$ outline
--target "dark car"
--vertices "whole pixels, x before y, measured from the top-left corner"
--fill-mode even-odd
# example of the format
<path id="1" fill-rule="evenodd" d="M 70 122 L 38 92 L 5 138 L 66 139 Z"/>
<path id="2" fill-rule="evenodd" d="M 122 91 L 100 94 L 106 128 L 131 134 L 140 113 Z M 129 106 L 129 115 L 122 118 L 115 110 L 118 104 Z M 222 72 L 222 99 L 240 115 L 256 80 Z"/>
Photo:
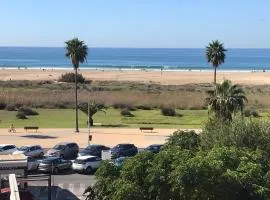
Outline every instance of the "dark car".
<path id="1" fill-rule="evenodd" d="M 88 155 L 97 156 L 101 158 L 102 154 L 102 151 L 105 150 L 110 150 L 110 148 L 106 146 L 102 145 L 90 145 L 88 146 L 84 149 L 78 153 L 78 156 L 83 156 Z"/>
<path id="2" fill-rule="evenodd" d="M 59 157 L 65 158 L 72 157 L 77 157 L 77 155 L 79 151 L 79 146 L 75 143 L 63 142 L 65 143 L 60 143 L 56 145 L 51 149 L 48 151 L 46 155 L 48 156 Z"/>
<path id="3" fill-rule="evenodd" d="M 138 152 L 137 147 L 133 144 L 119 144 L 117 145 L 111 149 L 112 159 L 118 158 L 121 157 L 135 156 Z"/>
<path id="4" fill-rule="evenodd" d="M 19 194 L 20 200 L 34 200 L 36 199 L 33 194 L 29 191 L 25 190 L 19 190 Z M 0 200 L 10 200 L 10 189 L 8 188 L 6 192 L 1 192 L 0 195 Z"/>
<path id="5" fill-rule="evenodd" d="M 59 171 L 71 169 L 72 163 L 71 161 L 62 159 L 63 158 L 55 157 L 48 157 L 41 161 L 38 168 L 39 171 L 47 172 L 57 174 Z"/>
<path id="6" fill-rule="evenodd" d="M 165 145 L 158 144 L 154 144 L 149 146 L 144 150 L 154 153 L 156 153 L 160 152 L 161 148 Z"/>

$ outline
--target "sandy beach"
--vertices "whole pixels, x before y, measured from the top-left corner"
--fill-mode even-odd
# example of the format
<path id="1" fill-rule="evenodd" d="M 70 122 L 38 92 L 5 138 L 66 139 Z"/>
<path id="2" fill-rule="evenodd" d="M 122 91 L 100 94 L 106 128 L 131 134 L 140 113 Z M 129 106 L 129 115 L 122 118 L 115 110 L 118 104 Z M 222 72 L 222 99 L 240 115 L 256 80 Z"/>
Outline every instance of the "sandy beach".
<path id="1" fill-rule="evenodd" d="M 149 83 L 151 82 L 158 83 L 166 85 L 180 85 L 187 84 L 210 83 L 213 81 L 213 72 L 209 71 L 163 71 L 162 73 L 159 71 L 126 70 L 82 70 L 82 69 L 78 71 L 81 73 L 88 79 L 95 81 L 97 80 L 102 81 L 137 81 L 145 83 Z M 0 69 L 0 80 L 50 80 L 54 81 L 58 79 L 62 74 L 66 72 L 70 72 L 72 70 L 44 69 L 46 70 L 38 69 Z M 270 84 L 270 73 L 268 72 L 218 72 L 217 77 L 217 81 L 219 82 L 225 79 L 229 79 L 236 83 L 246 85 L 259 85 Z"/>

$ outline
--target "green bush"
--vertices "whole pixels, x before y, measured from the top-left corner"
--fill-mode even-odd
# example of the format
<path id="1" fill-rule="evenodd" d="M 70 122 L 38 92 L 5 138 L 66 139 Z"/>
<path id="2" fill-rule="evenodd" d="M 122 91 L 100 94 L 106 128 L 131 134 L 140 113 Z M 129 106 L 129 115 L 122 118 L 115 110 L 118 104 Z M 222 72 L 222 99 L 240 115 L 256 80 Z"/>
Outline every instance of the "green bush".
<path id="1" fill-rule="evenodd" d="M 0 110 L 1 110 L 5 109 L 7 105 L 5 104 L 7 103 L 0 103 Z"/>
<path id="2" fill-rule="evenodd" d="M 75 73 L 71 72 L 63 74 L 62 74 L 60 78 L 58 80 L 59 82 L 63 82 L 74 83 L 75 81 Z M 80 83 L 84 83 L 86 82 L 85 78 L 81 75 L 83 74 L 77 74 L 77 82 Z"/>
<path id="3" fill-rule="evenodd" d="M 176 116 L 177 114 L 174 108 L 165 107 L 164 106 L 161 110 L 162 115 L 167 116 Z"/>
<path id="4" fill-rule="evenodd" d="M 125 109 L 126 108 L 131 111 L 135 111 L 137 109 L 135 108 L 130 104 L 126 103 L 115 103 L 111 106 L 113 106 L 113 108 L 118 109 Z"/>
<path id="5" fill-rule="evenodd" d="M 34 115 L 39 115 L 39 113 L 38 112 L 31 109 L 27 107 L 22 107 L 20 108 L 19 108 L 18 112 L 20 112 L 25 113 L 23 114 L 27 116 Z"/>
<path id="6" fill-rule="evenodd" d="M 127 117 L 134 117 L 134 116 L 130 111 L 128 108 L 124 108 L 121 112 L 121 115 Z"/>
<path id="7" fill-rule="evenodd" d="M 8 111 L 17 111 L 17 106 L 14 104 L 8 104 L 5 109 Z"/>
<path id="8" fill-rule="evenodd" d="M 146 110 L 152 110 L 153 108 L 149 105 L 137 105 L 136 107 L 137 109 Z"/>
<path id="9" fill-rule="evenodd" d="M 17 118 L 20 119 L 27 119 L 27 118 L 24 112 L 20 111 L 18 111 L 16 115 Z"/>

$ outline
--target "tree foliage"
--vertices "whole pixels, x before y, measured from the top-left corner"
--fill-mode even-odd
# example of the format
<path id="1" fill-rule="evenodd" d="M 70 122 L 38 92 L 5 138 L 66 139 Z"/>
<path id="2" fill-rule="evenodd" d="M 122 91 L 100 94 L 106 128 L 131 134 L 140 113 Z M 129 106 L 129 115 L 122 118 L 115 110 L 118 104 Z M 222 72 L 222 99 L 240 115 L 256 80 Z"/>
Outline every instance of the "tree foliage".
<path id="1" fill-rule="evenodd" d="M 243 200 L 266 200 L 270 198 L 270 162 L 269 158 L 270 152 L 268 147 L 270 142 L 270 124 L 265 122 L 252 120 L 242 123 L 242 120 L 237 120 L 230 124 L 224 124 L 217 121 L 206 124 L 202 134 L 198 135 L 193 131 L 178 131 L 173 134 L 159 153 L 155 154 L 148 152 L 142 152 L 131 158 L 127 158 L 122 167 L 117 169 L 113 164 L 107 162 L 103 163 L 96 173 L 96 177 L 97 181 L 93 188 L 89 189 L 91 195 L 95 195 L 93 200 L 99 200 L 108 199 L 117 200 L 121 199 L 128 200 L 214 200 Z M 219 138 L 215 137 L 220 134 Z M 224 140 L 220 139 L 224 136 Z"/>
<path id="2" fill-rule="evenodd" d="M 228 80 L 224 80 L 221 84 L 217 84 L 214 90 L 207 91 L 209 96 L 206 100 L 208 104 L 208 108 L 210 112 L 214 113 L 216 118 L 217 119 L 224 122 L 232 121 L 232 115 L 240 111 L 242 115 L 243 114 L 243 110 L 245 106 L 245 103 L 248 101 L 244 91 L 240 86 L 236 84 L 232 84 L 232 82 Z"/>
<path id="3" fill-rule="evenodd" d="M 78 107 L 79 107 L 80 110 L 88 116 L 89 116 L 89 118 L 88 122 L 90 122 L 90 126 L 93 126 L 94 121 L 93 118 L 94 114 L 95 114 L 99 111 L 101 111 L 105 113 L 106 113 L 105 111 L 106 107 L 105 105 L 100 103 L 96 103 L 95 101 L 91 101 L 88 103 L 80 103 Z M 88 104 L 89 106 L 89 114 L 88 111 Z"/>
<path id="4" fill-rule="evenodd" d="M 207 62 L 212 64 L 212 65 L 214 68 L 214 84 L 216 84 L 216 71 L 217 67 L 224 63 L 225 61 L 226 56 L 225 52 L 227 51 L 224 47 L 222 43 L 217 40 L 210 42 L 209 44 L 206 48 L 206 54 Z"/>

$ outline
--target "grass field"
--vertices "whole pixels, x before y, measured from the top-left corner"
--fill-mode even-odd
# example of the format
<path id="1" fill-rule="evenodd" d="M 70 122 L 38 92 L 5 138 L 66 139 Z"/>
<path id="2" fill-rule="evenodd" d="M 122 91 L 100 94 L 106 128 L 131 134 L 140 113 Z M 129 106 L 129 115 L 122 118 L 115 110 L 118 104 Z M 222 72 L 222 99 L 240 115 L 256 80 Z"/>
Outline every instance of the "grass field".
<path id="1" fill-rule="evenodd" d="M 114 127 L 130 127 L 151 126 L 155 128 L 200 128 L 203 122 L 207 120 L 207 110 L 176 110 L 180 114 L 184 116 L 180 117 L 166 117 L 161 114 L 159 109 L 153 110 L 137 110 L 131 112 L 136 116 L 132 117 L 124 117 L 120 115 L 120 110 L 111 108 L 106 110 L 106 113 L 98 112 L 94 117 L 94 123 L 101 123 L 101 126 Z M 37 109 L 40 115 L 34 116 L 28 116 L 28 119 L 23 120 L 16 118 L 16 111 L 11 111 L 1 110 L 0 113 L 0 128 L 8 128 L 12 124 L 14 124 L 15 128 L 20 128 L 26 126 L 38 126 L 41 128 L 75 128 L 75 114 L 74 110 L 70 109 Z M 82 129 L 87 127 L 87 116 L 83 113 L 79 111 L 79 125 Z"/>

